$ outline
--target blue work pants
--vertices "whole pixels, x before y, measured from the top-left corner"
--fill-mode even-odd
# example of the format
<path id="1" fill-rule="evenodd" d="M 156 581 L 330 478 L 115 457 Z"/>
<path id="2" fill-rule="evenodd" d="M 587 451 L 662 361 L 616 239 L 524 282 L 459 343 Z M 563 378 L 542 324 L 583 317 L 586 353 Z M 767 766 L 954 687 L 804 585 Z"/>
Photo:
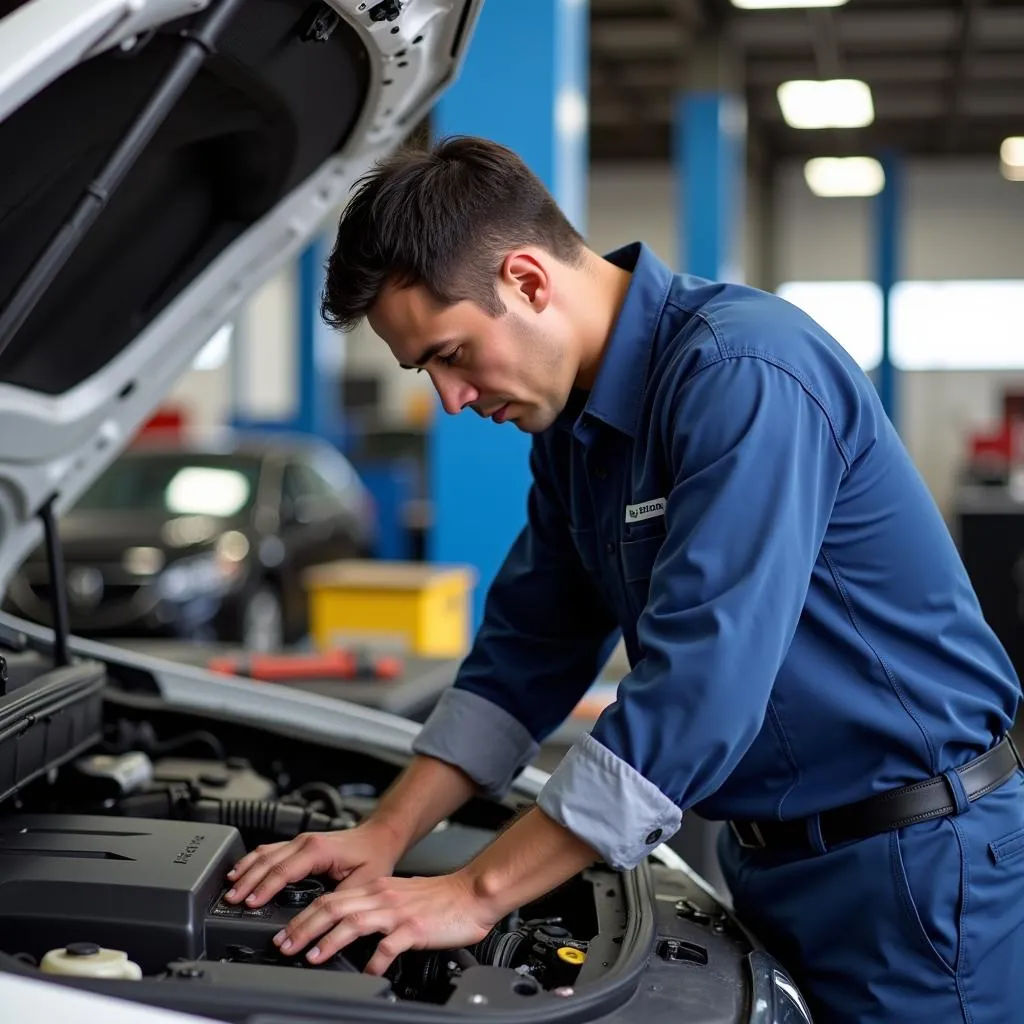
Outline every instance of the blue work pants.
<path id="1" fill-rule="evenodd" d="M 1018 772 L 1000 788 L 968 805 L 960 814 L 915 825 L 841 846 L 819 855 L 791 856 L 741 848 L 727 827 L 721 834 L 719 858 L 739 916 L 793 975 L 814 1014 L 816 1024 L 1009 1024 L 1024 1021 L 1024 773 Z"/>

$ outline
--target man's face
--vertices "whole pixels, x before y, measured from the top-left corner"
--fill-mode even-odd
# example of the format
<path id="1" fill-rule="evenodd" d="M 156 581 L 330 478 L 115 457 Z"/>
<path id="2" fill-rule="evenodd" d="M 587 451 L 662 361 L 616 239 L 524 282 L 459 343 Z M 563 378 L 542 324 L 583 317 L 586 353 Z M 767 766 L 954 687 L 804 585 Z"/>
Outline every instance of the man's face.
<path id="1" fill-rule="evenodd" d="M 576 371 L 569 347 L 559 335 L 559 319 L 531 286 L 522 292 L 515 281 L 497 286 L 507 312 L 494 318 L 475 302 L 463 301 L 447 306 L 438 304 L 422 285 L 406 288 L 386 286 L 367 318 L 372 328 L 387 343 L 401 366 L 428 372 L 447 413 L 455 414 L 467 407 L 498 422 L 514 422 L 522 432 L 536 433 L 550 426 L 564 406 L 572 386 Z"/>

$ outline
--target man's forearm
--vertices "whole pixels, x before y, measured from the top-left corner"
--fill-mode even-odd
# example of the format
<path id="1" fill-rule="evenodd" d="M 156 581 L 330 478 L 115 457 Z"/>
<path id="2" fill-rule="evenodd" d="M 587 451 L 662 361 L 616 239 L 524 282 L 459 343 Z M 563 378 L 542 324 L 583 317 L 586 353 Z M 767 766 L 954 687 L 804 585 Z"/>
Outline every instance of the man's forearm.
<path id="1" fill-rule="evenodd" d="M 471 779 L 459 769 L 435 758 L 418 754 L 381 798 L 371 820 L 393 833 L 400 849 L 405 850 L 431 831 L 439 822 L 454 812 L 476 793 L 476 787 Z"/>
<path id="2" fill-rule="evenodd" d="M 500 917 L 548 892 L 600 858 L 592 848 L 538 808 L 534 807 L 505 831 L 488 847 L 457 873 L 464 877 L 476 896 L 492 909 L 496 917 Z"/>

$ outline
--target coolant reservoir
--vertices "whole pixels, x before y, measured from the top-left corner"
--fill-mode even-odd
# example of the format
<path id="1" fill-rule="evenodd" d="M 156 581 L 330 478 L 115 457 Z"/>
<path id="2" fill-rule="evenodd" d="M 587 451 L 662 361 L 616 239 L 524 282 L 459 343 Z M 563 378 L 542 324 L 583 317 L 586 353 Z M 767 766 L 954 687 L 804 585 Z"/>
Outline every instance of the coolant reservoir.
<path id="1" fill-rule="evenodd" d="M 80 942 L 70 944 L 65 947 L 51 950 L 45 954 L 40 965 L 42 972 L 58 975 L 115 979 L 139 980 L 143 976 L 140 967 L 129 959 L 124 951 L 104 948 L 95 943 Z"/>

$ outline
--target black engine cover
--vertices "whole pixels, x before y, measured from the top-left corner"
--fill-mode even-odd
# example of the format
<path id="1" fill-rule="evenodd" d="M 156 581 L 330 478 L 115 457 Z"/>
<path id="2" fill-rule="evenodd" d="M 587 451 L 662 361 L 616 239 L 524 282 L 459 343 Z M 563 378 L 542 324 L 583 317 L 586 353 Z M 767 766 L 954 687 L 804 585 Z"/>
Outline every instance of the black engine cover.
<path id="1" fill-rule="evenodd" d="M 79 940 L 125 951 L 147 974 L 162 971 L 170 960 L 204 956 L 204 928 L 208 911 L 223 890 L 226 872 L 245 852 L 240 835 L 234 827 L 186 822 L 76 815 L 25 815 L 0 819 L 0 948 L 14 952 L 23 951 L 39 959 L 47 951 Z"/>

